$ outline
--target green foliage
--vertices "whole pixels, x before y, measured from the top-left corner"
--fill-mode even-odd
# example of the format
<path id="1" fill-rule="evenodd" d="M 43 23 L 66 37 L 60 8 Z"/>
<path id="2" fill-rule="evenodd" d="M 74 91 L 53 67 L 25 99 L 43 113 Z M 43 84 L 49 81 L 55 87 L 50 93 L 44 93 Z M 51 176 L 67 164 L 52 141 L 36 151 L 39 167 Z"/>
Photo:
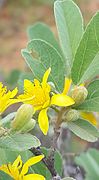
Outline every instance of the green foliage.
<path id="1" fill-rule="evenodd" d="M 99 53 L 97 54 L 96 55 L 92 62 L 84 73 L 84 75 L 81 80 L 81 82 L 83 82 L 87 80 L 91 80 L 96 76 L 99 74 Z"/>
<path id="2" fill-rule="evenodd" d="M 36 23 L 36 24 L 29 27 L 27 31 L 28 33 L 29 40 L 37 39 L 41 39 L 49 43 L 55 47 L 60 53 L 61 51 L 59 47 L 58 43 L 55 38 L 53 33 L 47 25 L 43 23 Z"/>
<path id="3" fill-rule="evenodd" d="M 55 160 L 54 164 L 55 168 L 60 176 L 62 176 L 63 168 L 63 161 L 62 163 L 63 160 L 61 155 L 59 151 L 57 150 L 55 154 Z"/>
<path id="4" fill-rule="evenodd" d="M 89 150 L 85 153 L 83 153 L 79 156 L 75 158 L 76 163 L 79 165 L 83 167 L 86 173 L 86 175 L 85 180 L 98 180 L 99 178 L 99 151 L 94 149 L 91 149 Z"/>
<path id="5" fill-rule="evenodd" d="M 88 91 L 88 96 L 84 103 L 77 107 L 77 109 L 82 110 L 88 111 L 92 111 L 99 112 L 99 80 L 96 80 L 92 81 L 89 85 L 87 89 Z"/>
<path id="6" fill-rule="evenodd" d="M 71 68 L 74 56 L 81 38 L 83 33 L 83 19 L 80 11 L 76 4 L 71 0 L 66 0 L 62 1 L 56 1 L 55 4 L 54 8 L 55 16 L 56 23 L 59 36 L 60 44 L 65 58 L 66 64 L 66 72 L 70 73 Z M 75 29 L 76 26 L 76 31 Z"/>
<path id="7" fill-rule="evenodd" d="M 0 148 L 11 149 L 9 150 L 16 151 L 24 151 L 29 149 L 33 147 L 35 147 L 35 148 L 39 146 L 40 146 L 40 142 L 38 138 L 30 134 L 16 134 L 12 135 L 8 135 L 4 137 L 0 138 Z"/>
<path id="8" fill-rule="evenodd" d="M 13 163 L 14 161 L 19 155 L 19 153 L 21 157 L 24 164 L 32 155 L 33 154 L 29 151 L 12 151 L 8 149 L 4 149 L 6 148 L 2 149 L 4 148 L 0 148 L 0 165 L 4 164 L 8 164 L 9 162 Z"/>
<path id="9" fill-rule="evenodd" d="M 98 61 L 98 57 L 96 61 L 95 58 L 97 54 L 99 51 L 99 13 L 96 13 L 88 24 L 83 36 L 78 48 L 75 56 L 73 65 L 72 70 L 72 77 L 73 81 L 75 84 L 83 82 L 85 80 L 89 79 L 90 76 L 91 67 L 93 70 L 93 67 L 95 72 L 95 68 L 94 63 L 92 67 L 91 63 L 93 63 L 95 59 L 96 63 Z M 89 67 L 89 71 L 88 72 L 87 70 Z M 92 77 L 94 75 L 92 74 L 91 74 Z M 85 74 L 86 76 L 83 75 Z M 87 79 L 84 78 L 86 77 Z M 87 72 L 86 74 L 86 70 Z"/>
<path id="10" fill-rule="evenodd" d="M 42 79 L 40 78 L 44 76 L 43 75 L 48 68 L 51 67 L 51 73 L 49 77 L 49 81 L 51 81 L 55 84 L 56 88 L 58 91 L 62 91 L 63 90 L 64 78 L 64 65 L 63 60 L 61 56 L 58 52 L 53 46 L 46 42 L 42 40 L 36 39 L 34 40 L 33 40 L 28 43 L 27 50 L 22 50 L 22 55 L 25 59 L 26 62 L 29 66 L 35 77 L 36 78 L 40 80 Z"/>
<path id="11" fill-rule="evenodd" d="M 90 142 L 94 142 L 98 139 L 99 135 L 99 131 L 90 123 L 87 121 L 83 119 L 79 119 L 79 120 L 71 122 L 69 122 L 67 123 L 68 127 L 71 131 L 82 139 L 83 139 Z"/>

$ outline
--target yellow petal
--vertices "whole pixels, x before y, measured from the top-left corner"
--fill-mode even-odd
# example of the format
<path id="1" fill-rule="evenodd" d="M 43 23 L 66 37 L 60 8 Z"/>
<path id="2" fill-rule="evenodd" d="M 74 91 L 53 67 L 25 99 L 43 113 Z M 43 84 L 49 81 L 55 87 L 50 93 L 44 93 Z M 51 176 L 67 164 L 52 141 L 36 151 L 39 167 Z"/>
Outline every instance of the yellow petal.
<path id="1" fill-rule="evenodd" d="M 70 88 L 72 81 L 72 79 L 65 78 L 65 81 L 63 93 L 65 96 L 67 94 Z"/>
<path id="2" fill-rule="evenodd" d="M 27 92 L 30 90 L 32 90 L 34 87 L 33 83 L 29 80 L 27 79 L 25 79 L 24 82 L 24 91 Z"/>
<path id="3" fill-rule="evenodd" d="M 52 96 L 51 101 L 51 105 L 64 106 L 69 106 L 74 104 L 75 103 L 73 99 L 70 97 L 66 95 L 62 94 L 56 94 Z"/>
<path id="4" fill-rule="evenodd" d="M 31 158 L 24 164 L 21 172 L 20 175 L 25 175 L 28 171 L 29 167 L 37 163 L 43 159 L 44 157 L 44 155 L 38 155 L 40 156 L 36 156 Z"/>
<path id="5" fill-rule="evenodd" d="M 20 154 L 14 162 L 13 162 L 12 166 L 17 168 L 17 166 L 19 170 L 22 166 L 22 162 Z"/>
<path id="6" fill-rule="evenodd" d="M 47 80 L 51 71 L 51 68 L 47 69 L 47 70 L 44 74 L 42 82 L 42 86 L 46 84 L 47 82 Z"/>
<path id="7" fill-rule="evenodd" d="M 10 98 L 16 97 L 14 96 L 18 93 L 18 89 L 16 87 L 11 93 Z"/>
<path id="8" fill-rule="evenodd" d="M 9 170 L 8 165 L 7 165 L 3 164 L 5 165 L 0 166 L 0 171 L 2 171 L 11 176 L 12 176 L 10 171 Z"/>
<path id="9" fill-rule="evenodd" d="M 40 82 L 36 79 L 34 79 L 34 85 L 39 87 L 40 86 Z"/>
<path id="10" fill-rule="evenodd" d="M 43 135 L 47 135 L 47 133 L 49 128 L 49 124 L 48 120 L 47 111 L 48 108 L 41 110 L 38 117 L 38 120 L 41 131 L 45 134 Z"/>
<path id="11" fill-rule="evenodd" d="M 11 105 L 16 103 L 23 102 L 19 99 L 9 99 L 8 102 L 7 106 L 6 107 L 6 108 Z"/>
<path id="12" fill-rule="evenodd" d="M 37 174 L 30 174 L 25 176 L 24 175 L 23 180 L 45 180 L 44 176 Z"/>
<path id="13" fill-rule="evenodd" d="M 84 119 L 89 121 L 90 122 L 95 126 L 97 126 L 97 121 L 93 113 L 89 112 L 81 112 L 82 119 L 83 117 Z"/>

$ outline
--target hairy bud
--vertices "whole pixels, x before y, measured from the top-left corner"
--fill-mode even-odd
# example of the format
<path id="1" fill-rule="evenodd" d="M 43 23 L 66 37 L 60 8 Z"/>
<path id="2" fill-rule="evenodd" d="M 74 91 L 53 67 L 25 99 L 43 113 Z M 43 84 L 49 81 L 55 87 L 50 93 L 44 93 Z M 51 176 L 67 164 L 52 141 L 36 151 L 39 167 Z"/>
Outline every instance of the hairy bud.
<path id="1" fill-rule="evenodd" d="M 78 86 L 74 87 L 74 88 L 71 92 L 71 96 L 74 100 L 76 105 L 78 105 L 82 103 L 83 103 L 86 98 L 88 94 L 88 93 L 87 89 L 83 86 Z"/>
<path id="2" fill-rule="evenodd" d="M 25 125 L 26 124 L 32 119 L 33 113 L 33 109 L 32 105 L 26 104 L 22 104 L 24 105 L 21 105 L 17 112 L 15 117 L 14 120 L 13 120 L 11 125 L 13 130 L 18 131 L 22 129 Z"/>
<path id="3" fill-rule="evenodd" d="M 22 133 L 25 133 L 30 131 L 35 127 L 36 121 L 33 119 L 32 119 L 26 124 L 25 124 L 21 130 Z"/>
<path id="4" fill-rule="evenodd" d="M 70 109 L 66 114 L 65 119 L 67 121 L 77 121 L 75 120 L 79 119 L 79 112 L 78 111 L 74 109 Z"/>

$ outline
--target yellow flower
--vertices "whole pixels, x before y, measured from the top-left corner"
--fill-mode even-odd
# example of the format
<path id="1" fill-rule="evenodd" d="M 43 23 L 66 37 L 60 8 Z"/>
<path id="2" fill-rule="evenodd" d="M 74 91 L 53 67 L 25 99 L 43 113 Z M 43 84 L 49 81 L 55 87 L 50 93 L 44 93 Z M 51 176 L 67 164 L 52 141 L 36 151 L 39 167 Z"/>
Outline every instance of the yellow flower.
<path id="1" fill-rule="evenodd" d="M 44 157 L 44 155 L 41 155 L 33 157 L 28 160 L 27 161 L 23 166 L 22 163 L 23 165 L 20 154 L 15 161 L 14 160 L 13 164 L 9 163 L 10 164 L 5 164 L 0 166 L 0 170 L 6 173 L 11 176 L 14 180 L 33 180 L 31 179 L 36 180 L 45 180 L 44 176 L 37 174 L 27 174 L 29 167 L 37 163 L 43 159 Z"/>
<path id="2" fill-rule="evenodd" d="M 49 76 L 51 69 L 50 67 L 45 73 L 44 75 L 41 83 L 36 79 L 34 79 L 34 83 L 28 80 L 24 80 L 24 94 L 18 96 L 18 100 L 19 98 L 21 102 L 22 100 L 24 104 L 25 103 L 33 105 L 33 107 L 35 111 L 40 110 L 39 117 L 38 115 L 38 120 L 40 128 L 45 135 L 47 134 L 49 126 L 48 118 L 47 113 L 48 107 L 52 106 L 50 105 L 65 106 L 69 106 L 73 104 L 74 104 L 74 100 L 70 97 L 66 95 L 68 89 L 66 88 L 69 88 L 70 81 L 68 79 L 66 82 L 68 87 L 64 87 L 63 93 L 61 94 L 54 94 L 51 98 L 50 91 L 51 93 L 51 88 L 49 84 L 48 85 L 47 80 Z"/>
<path id="3" fill-rule="evenodd" d="M 11 105 L 19 101 L 17 99 L 13 99 L 17 93 L 18 91 L 18 89 L 16 88 L 12 91 L 9 90 L 7 93 L 7 87 L 3 87 L 3 85 L 1 81 L 0 84 L 0 116 L 6 109 L 7 108 Z"/>

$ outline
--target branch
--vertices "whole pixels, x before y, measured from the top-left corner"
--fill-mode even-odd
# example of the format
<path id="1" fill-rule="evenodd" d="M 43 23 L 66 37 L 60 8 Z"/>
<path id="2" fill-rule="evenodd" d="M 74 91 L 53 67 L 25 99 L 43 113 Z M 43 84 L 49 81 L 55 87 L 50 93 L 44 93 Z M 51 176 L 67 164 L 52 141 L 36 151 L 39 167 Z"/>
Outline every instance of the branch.
<path id="1" fill-rule="evenodd" d="M 52 153 L 47 157 L 45 156 L 42 160 L 42 161 L 48 169 L 50 172 L 52 176 L 52 180 L 61 180 L 61 178 L 57 173 L 54 167 L 54 150 L 50 152 Z M 41 151 L 40 147 L 36 148 L 31 148 L 30 150 L 33 154 L 37 156 L 37 155 L 41 155 L 42 153 L 42 149 Z"/>
<path id="2" fill-rule="evenodd" d="M 54 131 L 53 142 L 53 146 L 54 150 L 57 149 L 57 142 L 60 135 L 60 132 L 61 128 L 60 128 L 62 121 L 63 115 L 66 110 L 66 108 L 62 107 L 58 114 L 56 121 L 54 125 Z"/>

